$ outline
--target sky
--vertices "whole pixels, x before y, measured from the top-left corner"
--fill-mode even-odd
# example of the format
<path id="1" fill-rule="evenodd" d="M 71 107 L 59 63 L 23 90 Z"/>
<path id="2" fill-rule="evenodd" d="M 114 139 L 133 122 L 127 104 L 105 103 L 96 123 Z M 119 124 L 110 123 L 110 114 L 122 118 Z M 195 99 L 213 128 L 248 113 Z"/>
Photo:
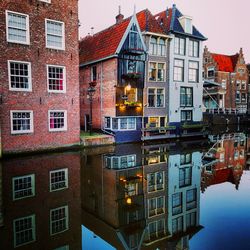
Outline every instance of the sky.
<path id="1" fill-rule="evenodd" d="M 232 55 L 238 52 L 242 46 L 246 62 L 250 64 L 250 27 L 249 23 L 250 9 L 250 0 L 167 0 L 86 0 L 79 0 L 79 17 L 81 25 L 80 30 L 80 37 L 84 37 L 89 33 L 91 33 L 91 27 L 94 27 L 94 33 L 102 30 L 114 24 L 115 22 L 115 17 L 118 13 L 118 6 L 121 5 L 121 13 L 126 17 L 132 15 L 135 7 L 137 12 L 147 8 L 154 14 L 162 11 L 176 3 L 178 9 L 184 14 L 193 17 L 193 23 L 204 36 L 209 39 L 203 44 L 208 46 L 209 51 L 216 53 Z"/>

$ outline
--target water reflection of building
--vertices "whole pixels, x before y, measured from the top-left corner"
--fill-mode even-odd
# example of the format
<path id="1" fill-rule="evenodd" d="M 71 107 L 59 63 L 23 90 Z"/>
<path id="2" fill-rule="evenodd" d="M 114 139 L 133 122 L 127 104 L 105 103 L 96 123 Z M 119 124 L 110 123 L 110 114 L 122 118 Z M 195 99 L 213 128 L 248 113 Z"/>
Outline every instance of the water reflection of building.
<path id="1" fill-rule="evenodd" d="M 207 187 L 211 185 L 214 185 L 226 182 L 229 182 L 235 185 L 235 188 L 238 189 L 240 182 L 241 176 L 245 167 L 246 163 L 246 155 L 247 157 L 246 146 L 247 145 L 246 136 L 242 133 L 236 133 L 232 134 L 228 134 L 212 136 L 210 137 L 210 141 L 214 144 L 208 153 L 217 159 L 217 163 L 210 166 L 205 167 L 202 171 L 202 175 L 201 190 L 204 192 Z"/>
<path id="2" fill-rule="evenodd" d="M 250 170 L 250 137 L 248 134 L 247 140 L 246 155 L 246 169 L 249 170 Z"/>
<path id="3" fill-rule="evenodd" d="M 0 162 L 0 227 L 3 226 L 3 199 L 2 184 L 2 166 Z"/>
<path id="4" fill-rule="evenodd" d="M 16 247 L 20 249 L 81 249 L 81 225 L 79 220 L 80 216 L 80 153 L 65 153 L 63 154 L 57 154 L 27 157 L 23 158 L 15 158 L 3 161 L 2 166 L 3 178 L 4 208 L 4 226 L 0 230 L 0 249 L 12 249 Z"/>
<path id="5" fill-rule="evenodd" d="M 185 249 L 188 245 L 189 239 L 201 228 L 199 224 L 199 201 L 201 153 L 190 145 L 186 147 L 193 150 L 185 151 L 185 155 L 172 149 L 172 146 L 176 148 L 175 144 L 143 145 L 136 145 L 118 145 L 112 153 L 89 156 L 83 169 L 82 184 L 82 192 L 83 224 L 97 235 L 118 249 L 154 249 L 164 247 L 167 249 Z M 179 196 L 181 200 L 178 201 Z"/>
<path id="6" fill-rule="evenodd" d="M 82 184 L 82 196 L 83 218 L 83 224 L 96 234 L 101 236 L 105 240 L 114 246 L 119 249 L 138 249 L 141 243 L 145 225 L 143 199 L 143 175 L 141 161 L 141 144 L 133 145 L 120 145 L 111 153 L 103 155 L 97 155 L 89 156 L 83 169 Z"/>

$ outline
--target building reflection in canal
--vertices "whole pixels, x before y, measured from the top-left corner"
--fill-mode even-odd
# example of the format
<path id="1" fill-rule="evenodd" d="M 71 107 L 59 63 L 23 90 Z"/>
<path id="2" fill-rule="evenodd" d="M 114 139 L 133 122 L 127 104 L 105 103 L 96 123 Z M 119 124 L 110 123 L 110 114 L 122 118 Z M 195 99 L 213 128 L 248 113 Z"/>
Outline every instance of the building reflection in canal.
<path id="1" fill-rule="evenodd" d="M 201 230 L 206 230 L 200 222 L 200 191 L 205 192 L 209 186 L 227 182 L 231 182 L 238 190 L 241 177 L 245 168 L 249 169 L 250 141 L 243 133 L 234 133 L 221 136 L 210 136 L 208 140 L 175 142 L 164 144 L 124 144 L 92 149 L 86 149 L 80 152 L 70 152 L 14 158 L 2 161 L 0 167 L 0 249 L 50 249 L 54 250 L 81 249 L 87 250 L 100 249 L 127 249 L 131 250 L 140 249 L 189 249 L 189 240 Z"/>
<path id="2" fill-rule="evenodd" d="M 0 249 L 13 249 L 18 247 L 18 249 L 81 249 L 81 225 L 79 219 L 81 215 L 80 178 L 80 153 L 66 153 L 62 154 L 56 154 L 9 159 L 2 162 L 2 176 L 3 210 L 3 223 L 0 229 Z"/>

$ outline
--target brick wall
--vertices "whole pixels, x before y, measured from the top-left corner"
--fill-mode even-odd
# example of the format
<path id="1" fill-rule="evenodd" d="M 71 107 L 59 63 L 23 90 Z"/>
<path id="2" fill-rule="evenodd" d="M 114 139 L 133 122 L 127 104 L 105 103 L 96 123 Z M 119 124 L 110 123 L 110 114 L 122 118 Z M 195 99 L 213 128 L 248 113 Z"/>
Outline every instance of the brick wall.
<path id="1" fill-rule="evenodd" d="M 101 129 L 102 125 L 102 117 L 107 116 L 115 116 L 116 105 L 116 95 L 117 75 L 117 59 L 113 58 L 93 65 L 97 66 L 97 80 L 96 91 L 93 98 L 93 128 Z M 90 113 L 89 99 L 87 98 L 88 94 L 87 93 L 87 89 L 91 80 L 91 66 L 87 66 L 80 69 L 80 105 L 81 113 L 80 115 L 81 127 L 85 127 L 85 115 Z"/>
<path id="2" fill-rule="evenodd" d="M 2 144 L 3 152 L 26 151 L 62 146 L 79 143 L 79 78 L 78 69 L 79 65 L 78 48 L 78 0 L 52 0 L 50 4 L 38 1 L 23 0 L 22 3 L 14 0 L 0 2 L 0 50 L 2 51 L 0 61 L 0 86 L 1 102 L 0 106 L 1 114 L 2 136 Z M 30 45 L 22 45 L 7 42 L 6 35 L 6 25 L 5 10 L 13 11 L 29 15 L 30 37 Z M 32 92 L 16 91 L 10 91 L 9 89 L 7 60 L 26 61 L 31 63 L 32 83 Z M 65 26 L 65 50 L 56 50 L 46 48 L 45 39 L 45 18 L 54 20 L 64 22 Z M 10 110 L 33 110 L 34 116 L 34 132 L 30 134 L 16 135 L 11 135 L 10 114 Z M 66 93 L 49 93 L 47 90 L 47 75 L 46 64 L 58 65 L 66 67 Z M 67 120 L 67 131 L 63 132 L 49 132 L 48 109 L 63 110 L 67 110 L 68 115 Z"/>

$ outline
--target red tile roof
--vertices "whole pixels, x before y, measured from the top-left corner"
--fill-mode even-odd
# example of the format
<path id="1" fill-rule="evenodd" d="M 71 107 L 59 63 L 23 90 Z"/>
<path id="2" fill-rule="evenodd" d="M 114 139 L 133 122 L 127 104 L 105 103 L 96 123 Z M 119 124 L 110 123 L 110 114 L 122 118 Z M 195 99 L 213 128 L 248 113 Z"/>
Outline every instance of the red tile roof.
<path id="1" fill-rule="evenodd" d="M 79 42 L 80 64 L 87 63 L 102 59 L 114 55 L 126 30 L 129 23 L 132 17 L 128 17 L 130 18 L 125 19 L 119 23 L 112 26 L 92 36 L 87 36 Z M 163 30 L 152 14 L 147 9 L 140 12 L 136 14 L 141 31 L 147 31 L 155 33 L 159 33 L 164 34 Z"/>
<path id="2" fill-rule="evenodd" d="M 219 71 L 230 72 L 234 72 L 235 70 L 236 65 L 238 60 L 239 55 L 238 53 L 232 56 L 230 56 L 219 54 L 211 53 L 211 55 L 216 63 L 217 63 L 218 69 Z"/>
<path id="3" fill-rule="evenodd" d="M 172 8 L 171 8 L 169 9 L 168 10 L 168 17 L 166 14 L 166 10 L 159 13 L 154 16 L 156 20 L 157 20 L 159 24 L 163 24 L 162 26 L 166 28 L 165 32 L 169 32 L 170 31 L 170 27 L 172 18 Z"/>

